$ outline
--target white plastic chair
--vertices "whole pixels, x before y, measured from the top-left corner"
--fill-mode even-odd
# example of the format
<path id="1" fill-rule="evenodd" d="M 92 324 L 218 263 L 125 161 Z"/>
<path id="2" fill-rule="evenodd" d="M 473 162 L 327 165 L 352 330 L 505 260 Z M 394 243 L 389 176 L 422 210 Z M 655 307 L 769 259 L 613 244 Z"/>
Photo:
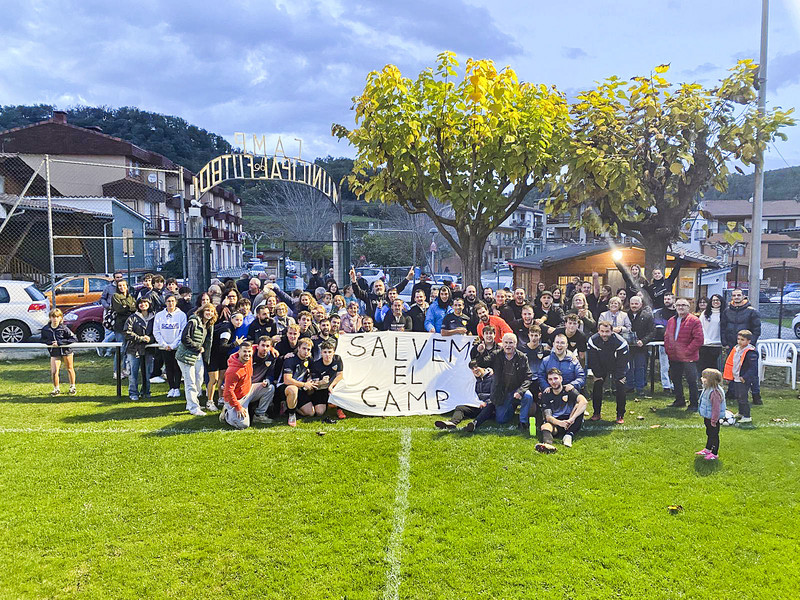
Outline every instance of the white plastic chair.
<path id="1" fill-rule="evenodd" d="M 773 366 L 787 368 L 787 383 L 791 383 L 792 389 L 796 389 L 796 378 L 798 350 L 794 343 L 778 339 L 771 339 L 757 342 L 757 348 L 759 360 L 759 377 L 763 381 L 766 366 Z"/>

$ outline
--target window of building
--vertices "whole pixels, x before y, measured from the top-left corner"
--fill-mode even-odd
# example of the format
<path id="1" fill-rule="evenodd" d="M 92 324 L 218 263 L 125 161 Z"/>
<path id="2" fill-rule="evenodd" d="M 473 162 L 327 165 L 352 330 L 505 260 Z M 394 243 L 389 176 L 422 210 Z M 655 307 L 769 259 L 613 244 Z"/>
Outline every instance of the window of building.
<path id="1" fill-rule="evenodd" d="M 797 222 L 793 219 L 771 219 L 767 221 L 767 230 L 774 232 L 782 231 L 786 229 L 795 227 Z"/>
<path id="2" fill-rule="evenodd" d="M 792 248 L 792 244 L 782 243 L 767 243 L 767 258 L 784 258 L 797 259 L 797 250 Z"/>
<path id="3" fill-rule="evenodd" d="M 592 275 L 584 275 L 574 274 L 572 275 L 560 275 L 557 282 L 558 286 L 562 289 L 562 291 L 566 290 L 567 284 L 571 282 L 573 277 L 577 276 L 583 281 L 592 282 Z M 602 275 L 599 278 L 600 285 L 602 285 L 604 279 Z"/>
<path id="4" fill-rule="evenodd" d="M 122 228 L 123 248 L 123 256 L 127 256 L 134 257 L 134 247 L 133 230 L 128 228 Z"/>

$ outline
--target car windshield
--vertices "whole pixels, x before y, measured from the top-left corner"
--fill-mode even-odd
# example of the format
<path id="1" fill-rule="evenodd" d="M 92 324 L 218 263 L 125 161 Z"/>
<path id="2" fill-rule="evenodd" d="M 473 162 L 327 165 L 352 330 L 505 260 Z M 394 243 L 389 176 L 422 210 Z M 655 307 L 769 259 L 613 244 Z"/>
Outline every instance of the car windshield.
<path id="1" fill-rule="evenodd" d="M 363 276 L 371 276 L 378 275 L 378 270 L 376 269 L 359 269 L 359 274 Z"/>

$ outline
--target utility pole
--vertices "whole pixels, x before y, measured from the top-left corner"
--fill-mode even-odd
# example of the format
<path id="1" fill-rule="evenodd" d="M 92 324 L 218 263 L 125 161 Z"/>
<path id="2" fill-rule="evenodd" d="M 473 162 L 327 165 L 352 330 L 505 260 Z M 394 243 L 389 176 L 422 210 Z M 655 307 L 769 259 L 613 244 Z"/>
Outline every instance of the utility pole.
<path id="1" fill-rule="evenodd" d="M 761 274 L 761 250 L 763 206 L 764 154 L 760 149 L 755 164 L 755 187 L 753 199 L 753 204 L 751 234 L 751 250 L 749 270 L 749 284 L 748 297 L 751 304 L 755 309 L 759 309 L 759 298 Z M 761 40 L 758 79 L 758 114 L 763 117 L 765 113 L 766 104 L 767 63 L 769 0 L 762 0 Z"/>

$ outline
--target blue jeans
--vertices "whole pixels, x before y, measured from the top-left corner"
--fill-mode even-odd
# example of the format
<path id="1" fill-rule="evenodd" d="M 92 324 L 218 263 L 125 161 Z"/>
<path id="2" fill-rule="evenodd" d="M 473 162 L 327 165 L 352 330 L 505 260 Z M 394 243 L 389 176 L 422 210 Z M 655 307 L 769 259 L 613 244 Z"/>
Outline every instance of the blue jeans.
<path id="1" fill-rule="evenodd" d="M 104 330 L 105 334 L 103 342 L 111 342 L 116 341 L 116 335 L 113 330 Z M 114 355 L 114 348 L 103 348 L 98 350 L 98 354 L 101 356 L 109 357 Z"/>
<path id="2" fill-rule="evenodd" d="M 673 385 L 671 380 L 669 368 L 670 366 L 669 360 L 663 345 L 662 346 L 658 346 L 659 356 L 660 374 L 662 386 L 664 390 L 672 389 Z"/>
<path id="3" fill-rule="evenodd" d="M 129 381 L 129 395 L 131 398 L 146 397 L 150 397 L 150 373 L 152 365 L 152 356 L 148 354 L 141 356 L 137 356 L 133 354 L 128 354 L 128 363 L 130 368 Z M 141 394 L 139 394 L 138 386 L 140 371 L 142 378 L 142 383 Z"/>
<path id="4" fill-rule="evenodd" d="M 631 348 L 629 355 L 629 365 L 626 376 L 627 388 L 630 391 L 635 389 L 638 392 L 642 392 L 645 388 L 646 384 L 647 362 L 647 348 Z"/>
<path id="5" fill-rule="evenodd" d="M 514 398 L 514 392 L 510 392 L 507 396 L 504 404 L 495 408 L 495 419 L 498 424 L 504 424 L 509 422 L 512 418 L 515 412 L 516 405 L 520 403 L 520 414 L 519 421 L 523 424 L 528 424 L 529 413 L 533 398 L 530 392 L 526 392 L 523 396 L 521 402 Z"/>

